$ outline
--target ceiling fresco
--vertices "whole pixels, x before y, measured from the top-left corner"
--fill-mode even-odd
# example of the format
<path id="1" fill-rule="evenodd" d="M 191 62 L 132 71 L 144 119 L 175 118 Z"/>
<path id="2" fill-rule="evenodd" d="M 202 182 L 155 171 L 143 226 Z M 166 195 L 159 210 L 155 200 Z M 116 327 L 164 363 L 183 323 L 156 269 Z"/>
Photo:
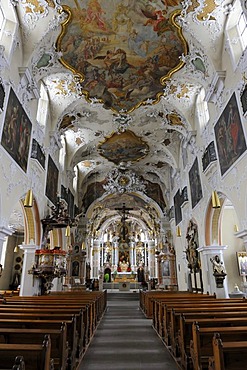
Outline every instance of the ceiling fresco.
<path id="1" fill-rule="evenodd" d="M 101 144 L 99 145 L 98 150 L 101 155 L 110 161 L 115 162 L 113 163 L 118 164 L 122 162 L 126 162 L 130 161 L 135 162 L 145 157 L 149 153 L 149 148 L 147 144 L 138 137 L 131 131 L 128 130 L 122 133 L 114 133 Z"/>
<path id="2" fill-rule="evenodd" d="M 108 218 L 121 219 L 116 209 L 125 204 L 132 209 L 130 217 L 139 218 L 152 229 L 155 225 L 152 218 L 157 218 L 156 210 L 160 215 L 170 217 L 173 206 L 173 191 L 176 184 L 188 185 L 181 180 L 190 168 L 192 159 L 202 149 L 195 146 L 195 136 L 198 129 L 196 110 L 197 97 L 203 87 L 206 92 L 213 88 L 211 76 L 222 68 L 221 52 L 224 47 L 224 29 L 231 0 L 30 0 L 12 1 L 16 6 L 20 22 L 26 62 L 31 61 L 30 69 L 38 82 L 43 82 L 49 98 L 51 126 L 51 144 L 49 149 L 56 158 L 53 142 L 60 147 L 60 137 L 63 138 L 65 162 L 67 166 L 61 174 L 61 183 L 72 190 L 75 172 L 77 176 L 77 204 L 81 212 L 92 218 L 92 228 L 96 229 Z M 201 135 L 202 146 L 208 144 L 212 139 L 206 130 Z M 35 133 L 37 141 L 42 141 L 43 135 L 41 130 Z"/>
<path id="3" fill-rule="evenodd" d="M 158 101 L 162 93 L 165 80 L 184 65 L 180 57 L 187 54 L 187 45 L 180 27 L 175 20 L 180 13 L 181 8 L 179 0 L 155 1 L 151 2 L 143 0 L 138 1 L 130 0 L 126 3 L 121 0 L 89 0 L 85 2 L 68 0 L 62 2 L 63 7 L 67 14 L 67 18 L 62 25 L 62 32 L 58 39 L 58 50 L 63 53 L 61 60 L 62 64 L 81 77 L 83 93 L 89 100 L 96 97 L 103 102 L 104 108 L 120 112 L 130 112 L 148 100 Z"/>

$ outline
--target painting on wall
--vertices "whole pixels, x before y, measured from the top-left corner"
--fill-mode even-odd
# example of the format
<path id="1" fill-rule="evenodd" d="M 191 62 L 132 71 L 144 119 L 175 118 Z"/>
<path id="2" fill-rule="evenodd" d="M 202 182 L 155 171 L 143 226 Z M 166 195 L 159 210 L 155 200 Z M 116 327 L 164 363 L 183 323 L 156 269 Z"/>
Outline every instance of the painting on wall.
<path id="1" fill-rule="evenodd" d="M 246 84 L 240 96 L 241 104 L 242 104 L 243 114 L 246 115 L 247 111 L 247 84 Z"/>
<path id="2" fill-rule="evenodd" d="M 214 128 L 215 134 L 216 144 L 218 153 L 221 175 L 224 175 L 225 173 L 236 161 L 246 150 L 246 142 L 241 121 L 236 98 L 235 94 L 233 94 L 224 110 L 216 124 Z"/>
<path id="3" fill-rule="evenodd" d="M 199 170 L 198 159 L 196 158 L 189 172 L 189 176 L 190 188 L 191 194 L 192 208 L 194 208 L 202 198 L 202 188 L 201 183 Z"/>
<path id="4" fill-rule="evenodd" d="M 28 160 L 32 128 L 32 124 L 17 97 L 11 88 L 10 92 L 7 106 L 1 141 L 1 144 L 4 148 L 15 161 L 22 169 L 25 173 L 27 170 Z"/>
<path id="5" fill-rule="evenodd" d="M 178 190 L 174 197 L 174 204 L 175 218 L 175 222 L 177 226 L 182 220 L 182 216 L 181 203 L 181 199 L 180 190 Z"/>
<path id="6" fill-rule="evenodd" d="M 187 43 L 183 36 L 181 26 L 177 21 L 177 17 L 182 8 L 180 1 L 176 0 L 168 4 L 162 0 L 138 2 L 134 0 L 126 2 L 119 0 L 87 0 L 83 2 L 71 0 L 65 0 L 62 4 L 70 7 L 64 9 L 68 16 L 62 24 L 62 31 L 57 41 L 58 49 L 64 53 L 61 59 L 63 65 L 82 77 L 82 84 L 83 92 L 88 99 L 97 97 L 104 103 L 104 107 L 118 112 L 123 111 L 131 111 L 148 99 L 158 100 L 163 90 L 163 81 L 183 66 L 183 62 L 180 58 L 182 54 L 186 55 L 188 51 Z"/>
<path id="7" fill-rule="evenodd" d="M 239 270 L 239 274 L 242 276 L 246 276 L 247 274 L 247 253 L 245 252 L 237 252 L 237 258 Z"/>
<path id="8" fill-rule="evenodd" d="M 72 219 L 74 216 L 74 196 L 70 189 L 68 189 L 68 213 Z"/>
<path id="9" fill-rule="evenodd" d="M 54 204 L 56 204 L 57 200 L 57 196 L 58 196 L 57 192 L 58 186 L 58 179 L 59 173 L 58 169 L 55 164 L 51 157 L 52 156 L 49 156 L 48 161 L 47 175 L 46 182 L 46 190 L 45 194 L 50 201 Z"/>
<path id="10" fill-rule="evenodd" d="M 31 154 L 31 158 L 36 159 L 40 164 L 43 168 L 44 170 L 45 168 L 45 154 L 40 145 L 35 139 L 33 139 L 32 144 Z"/>

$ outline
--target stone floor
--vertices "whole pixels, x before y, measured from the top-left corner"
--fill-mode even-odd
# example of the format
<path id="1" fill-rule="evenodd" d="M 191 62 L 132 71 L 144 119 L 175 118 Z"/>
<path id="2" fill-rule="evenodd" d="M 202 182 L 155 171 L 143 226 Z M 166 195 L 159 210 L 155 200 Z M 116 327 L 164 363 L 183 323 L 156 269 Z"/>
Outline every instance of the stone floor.
<path id="1" fill-rule="evenodd" d="M 139 307 L 139 297 L 138 293 L 132 292 L 108 293 L 108 299 L 107 310 L 81 363 L 78 370 L 177 370 L 178 368 L 173 359 L 153 329 L 151 320 L 145 318 Z"/>

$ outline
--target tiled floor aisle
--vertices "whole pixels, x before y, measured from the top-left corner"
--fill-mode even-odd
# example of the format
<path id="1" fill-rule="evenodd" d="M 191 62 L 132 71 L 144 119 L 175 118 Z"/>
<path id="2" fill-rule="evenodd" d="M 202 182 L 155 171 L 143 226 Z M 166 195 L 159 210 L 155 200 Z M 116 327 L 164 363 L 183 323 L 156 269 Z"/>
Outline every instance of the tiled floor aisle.
<path id="1" fill-rule="evenodd" d="M 114 294 L 108 293 L 108 308 L 106 313 L 100 324 L 78 370 L 178 370 L 177 366 L 151 326 L 151 320 L 145 318 L 139 308 L 138 295 L 129 293 Z"/>

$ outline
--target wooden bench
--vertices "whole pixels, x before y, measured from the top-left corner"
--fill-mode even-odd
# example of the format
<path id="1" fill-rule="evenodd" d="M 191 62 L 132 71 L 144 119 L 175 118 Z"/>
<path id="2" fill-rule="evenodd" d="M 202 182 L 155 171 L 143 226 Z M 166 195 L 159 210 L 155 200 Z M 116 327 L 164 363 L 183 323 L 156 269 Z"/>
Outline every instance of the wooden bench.
<path id="1" fill-rule="evenodd" d="M 21 356 L 24 358 L 25 366 L 25 370 L 54 370 L 53 363 L 50 355 L 51 353 L 51 343 L 49 335 L 46 335 L 42 343 L 40 344 L 0 344 L 0 357 L 1 365 L 2 369 L 10 369 L 14 362 L 17 356 Z"/>
<path id="2" fill-rule="evenodd" d="M 29 329 L 42 329 L 46 330 L 54 329 L 59 330 L 64 323 L 59 320 L 42 320 L 20 319 L 0 319 L 0 328 Z M 69 350 L 68 361 L 70 368 L 74 368 L 72 367 L 75 366 L 76 360 L 77 339 L 76 332 L 76 324 L 73 317 L 71 320 L 63 321 L 67 326 L 67 338 Z"/>
<path id="3" fill-rule="evenodd" d="M 10 367 L 12 368 L 4 369 L 2 368 L 0 363 L 0 370 L 25 370 L 25 364 L 23 356 L 16 356 L 16 358 L 14 360 L 13 366 Z"/>
<path id="4" fill-rule="evenodd" d="M 68 358 L 68 352 L 67 331 L 67 325 L 63 324 L 60 330 L 52 329 L 48 328 L 44 329 L 36 329 L 14 328 L 0 328 L 0 344 L 6 343 L 11 344 L 28 344 L 41 343 L 44 336 L 48 334 L 51 340 L 51 356 L 54 362 L 54 369 L 66 370 L 67 366 Z"/>
<path id="5" fill-rule="evenodd" d="M 246 369 L 247 344 L 247 341 L 227 342 L 222 341 L 219 334 L 217 332 L 213 338 L 212 342 L 213 352 L 213 357 L 209 361 L 209 365 L 208 370 L 239 370 Z"/>
<path id="6" fill-rule="evenodd" d="M 0 327 L 4 321 L 3 317 L 7 318 L 11 316 L 11 319 L 17 318 L 29 320 L 47 321 L 47 318 L 54 320 L 58 319 L 62 321 L 68 321 L 69 317 L 73 314 L 76 325 L 75 339 L 71 340 L 68 340 L 70 349 L 69 356 L 69 364 L 72 369 L 76 361 L 79 362 L 84 353 L 105 310 L 106 306 L 106 292 L 95 292 L 91 295 L 90 293 L 82 294 L 81 293 L 51 295 L 47 296 L 31 297 L 8 297 L 4 300 L 4 304 L 0 305 Z"/>
<path id="7" fill-rule="evenodd" d="M 174 299 L 178 299 L 183 298 L 188 300 L 188 301 L 192 299 L 196 299 L 199 297 L 207 298 L 210 299 L 215 298 L 215 295 L 211 295 L 198 293 L 193 293 L 185 291 L 185 292 L 181 291 L 165 292 L 157 291 L 155 292 L 141 292 L 140 295 L 140 307 L 147 318 L 153 318 L 153 302 L 156 298 L 157 299 L 169 300 L 169 298 Z"/>
<path id="8" fill-rule="evenodd" d="M 174 351 L 175 351 L 180 323 L 180 315 L 183 314 L 189 316 L 195 320 L 196 320 L 196 317 L 201 317 L 205 315 L 211 315 L 212 318 L 219 313 L 220 317 L 223 312 L 235 312 L 239 311 L 247 313 L 247 302 L 240 303 L 218 302 L 211 302 L 210 305 L 201 303 L 195 304 L 197 303 L 193 302 L 193 307 L 189 304 L 178 305 L 174 307 L 167 305 L 165 306 L 164 311 L 163 325 L 164 331 L 164 341 L 167 345 L 171 345 Z"/>
<path id="9" fill-rule="evenodd" d="M 190 344 L 192 337 L 192 327 L 195 320 L 194 318 L 187 318 L 183 315 L 181 315 L 180 322 L 181 323 L 178 335 L 178 345 L 179 347 L 178 351 L 179 361 L 183 369 L 188 369 L 191 367 Z M 201 318 L 197 317 L 197 321 L 198 325 L 202 328 L 209 328 L 223 326 L 221 327 L 242 326 L 246 326 L 247 330 L 247 315 L 244 317 L 239 311 L 239 317 L 235 316 L 230 318 L 231 312 L 227 318 L 222 311 L 222 317 L 219 316 L 215 317 L 208 316 L 208 318 L 205 317 Z"/>
<path id="10" fill-rule="evenodd" d="M 193 369 L 200 370 L 204 369 L 207 370 L 209 363 L 209 357 L 213 355 L 213 350 L 212 341 L 213 337 L 216 332 L 220 335 L 221 339 L 225 342 L 234 341 L 245 341 L 247 334 L 247 326 L 233 326 L 227 327 L 221 326 L 207 327 L 205 328 L 201 327 L 195 322 L 192 327 L 192 339 L 190 342 L 190 354 L 193 366 Z"/>

